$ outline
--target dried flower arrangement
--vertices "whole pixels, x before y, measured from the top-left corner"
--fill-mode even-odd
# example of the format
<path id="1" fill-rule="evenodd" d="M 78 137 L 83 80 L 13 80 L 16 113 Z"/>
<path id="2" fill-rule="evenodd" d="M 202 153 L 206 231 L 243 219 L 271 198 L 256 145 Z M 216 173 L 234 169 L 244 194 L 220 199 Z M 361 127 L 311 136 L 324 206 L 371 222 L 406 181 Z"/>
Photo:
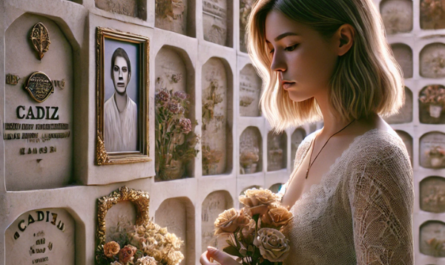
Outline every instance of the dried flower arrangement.
<path id="1" fill-rule="evenodd" d="M 242 107 L 246 107 L 250 105 L 254 100 L 254 98 L 252 97 L 246 96 L 244 96 L 240 98 L 240 106 Z"/>
<path id="2" fill-rule="evenodd" d="M 425 240 L 425 241 L 429 247 L 430 247 L 434 250 L 435 254 L 434 256 L 438 257 L 439 256 L 441 251 L 445 251 L 445 240 L 439 240 L 435 238 L 430 238 L 432 239 Z"/>
<path id="3" fill-rule="evenodd" d="M 425 152 L 426 156 L 429 157 L 431 165 L 434 167 L 441 167 L 445 156 L 445 149 L 444 149 L 440 146 L 434 146 L 427 150 Z"/>
<path id="4" fill-rule="evenodd" d="M 445 87 L 441 85 L 430 85 L 421 91 L 419 98 L 420 103 L 425 107 L 429 107 L 429 112 L 431 117 L 435 118 L 439 118 L 442 112 L 445 105 Z"/>
<path id="5" fill-rule="evenodd" d="M 145 225 L 132 225 L 128 223 L 124 224 L 120 223 L 115 227 L 109 229 L 110 236 L 110 240 L 103 245 L 103 252 L 97 254 L 96 258 L 99 265 L 175 265 L 181 262 L 184 258 L 183 254 L 180 252 L 180 248 L 183 243 L 175 234 L 169 233 L 166 228 L 163 228 L 152 222 Z"/>
<path id="6" fill-rule="evenodd" d="M 428 196 L 427 196 L 423 198 L 423 202 L 432 206 L 436 206 L 441 204 L 445 204 L 445 192 L 442 187 L 432 186 L 428 191 Z"/>
<path id="7" fill-rule="evenodd" d="M 293 217 L 292 213 L 287 208 L 280 205 L 278 196 L 269 190 L 265 189 L 250 189 L 245 191 L 244 195 L 240 196 L 239 200 L 244 206 L 241 210 L 229 209 L 220 214 L 214 223 L 216 236 L 225 237 L 229 245 L 222 250 L 231 255 L 238 257 L 237 260 L 244 265 L 252 265 L 281 264 L 288 254 L 290 249 L 288 239 L 281 233 Z"/>
<path id="8" fill-rule="evenodd" d="M 156 153 L 156 178 L 160 180 L 166 180 L 180 178 L 182 177 L 182 170 L 184 167 L 183 163 L 189 162 L 195 158 L 198 152 L 195 147 L 199 140 L 198 136 L 192 133 L 193 126 L 197 124 L 195 120 L 194 124 L 190 119 L 184 117 L 187 112 L 190 104 L 189 97 L 186 93 L 179 91 L 174 92 L 170 90 L 163 89 L 157 93 L 155 98 L 156 104 L 155 135 L 156 139 L 155 143 Z"/>
<path id="9" fill-rule="evenodd" d="M 206 131 L 206 126 L 213 118 L 214 120 L 214 109 L 216 105 L 222 102 L 223 102 L 223 97 L 221 94 L 217 94 L 216 91 L 218 89 L 219 85 L 218 80 L 214 79 L 215 80 L 211 80 L 209 88 L 210 90 L 209 96 L 207 97 L 203 103 L 202 110 L 203 125 L 202 129 Z"/>
<path id="10" fill-rule="evenodd" d="M 207 145 L 203 145 L 202 148 L 202 161 L 203 173 L 204 175 L 208 175 L 213 174 L 214 171 L 218 165 L 216 164 L 219 163 L 223 156 L 223 152 L 212 149 Z"/>
<path id="11" fill-rule="evenodd" d="M 421 18 L 426 21 L 429 21 L 441 19 L 443 15 L 442 2 L 442 0 L 423 0 L 420 5 L 420 9 Z"/>
<path id="12" fill-rule="evenodd" d="M 250 148 L 252 149 L 245 150 L 241 152 L 240 156 L 241 174 L 248 174 L 253 173 L 255 172 L 257 167 L 257 163 L 259 160 L 259 148 L 255 147 Z"/>

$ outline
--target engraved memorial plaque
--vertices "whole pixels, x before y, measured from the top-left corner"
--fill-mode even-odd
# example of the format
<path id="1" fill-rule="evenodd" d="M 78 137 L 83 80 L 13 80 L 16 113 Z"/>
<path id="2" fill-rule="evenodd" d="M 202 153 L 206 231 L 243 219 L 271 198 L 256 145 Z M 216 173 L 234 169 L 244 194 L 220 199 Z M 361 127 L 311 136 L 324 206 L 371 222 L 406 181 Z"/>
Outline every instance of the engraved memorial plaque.
<path id="1" fill-rule="evenodd" d="M 286 168 L 287 155 L 287 137 L 286 133 L 276 134 L 272 131 L 268 133 L 268 141 L 267 152 L 268 166 L 267 171 L 274 171 Z"/>
<path id="2" fill-rule="evenodd" d="M 420 0 L 420 27 L 423 29 L 433 29 L 431 30 L 441 29 L 445 28 L 445 13 L 444 9 L 445 5 L 445 0 Z"/>
<path id="3" fill-rule="evenodd" d="M 424 179 L 420 183 L 420 209 L 424 211 L 436 213 L 441 213 L 445 212 L 445 178 L 441 177 L 429 177 Z"/>
<path id="4" fill-rule="evenodd" d="M 261 112 L 259 106 L 259 101 L 261 94 L 261 87 L 262 83 L 253 66 L 249 64 L 242 69 L 240 73 L 240 86 L 239 90 L 240 104 L 240 116 L 261 116 Z"/>
<path id="5" fill-rule="evenodd" d="M 222 238 L 218 238 L 214 236 L 214 223 L 217 218 L 223 211 L 233 207 L 233 202 L 231 197 L 229 193 L 225 191 L 215 191 L 208 195 L 202 204 L 201 221 L 201 225 L 202 229 L 201 233 L 202 243 L 202 252 L 205 252 L 207 250 L 207 246 L 212 246 L 220 249 L 227 245 Z"/>
<path id="6" fill-rule="evenodd" d="M 419 241 L 420 253 L 430 256 L 437 257 L 445 257 L 445 249 L 442 247 L 445 243 L 445 223 L 438 221 L 428 221 L 421 225 L 420 230 Z"/>
<path id="7" fill-rule="evenodd" d="M 412 31 L 413 25 L 413 2 L 410 0 L 385 0 L 380 3 L 380 10 L 381 14 L 385 27 L 386 32 L 389 34 L 404 33 Z"/>
<path id="8" fill-rule="evenodd" d="M 227 73 L 223 64 L 219 59 L 212 58 L 204 64 L 202 74 L 202 159 L 203 175 L 214 175 L 224 173 L 228 170 L 228 161 L 231 151 L 228 145 L 230 131 L 227 123 L 228 111 L 228 97 L 227 93 L 228 89 Z"/>
<path id="9" fill-rule="evenodd" d="M 188 0 L 155 0 L 155 26 L 162 29 L 172 31 L 181 34 L 186 35 L 188 30 L 187 27 L 187 20 Z"/>
<path id="10" fill-rule="evenodd" d="M 396 44 L 392 44 L 391 47 L 393 51 L 395 59 L 399 64 L 400 65 L 403 72 L 404 78 L 412 78 L 413 76 L 413 56 L 412 49 L 408 46 L 404 44 L 398 43 Z"/>
<path id="11" fill-rule="evenodd" d="M 396 131 L 399 136 L 403 141 L 405 145 L 407 150 L 410 157 L 411 165 L 413 162 L 413 140 L 411 136 L 407 133 L 403 131 L 399 130 L 396 130 Z"/>
<path id="12" fill-rule="evenodd" d="M 386 121 L 391 124 L 397 124 L 408 123 L 412 122 L 413 118 L 413 95 L 410 89 L 406 87 L 405 88 L 405 100 L 403 105 L 400 109 L 398 113 L 385 118 Z"/>
<path id="13" fill-rule="evenodd" d="M 97 8 L 104 10 L 109 12 L 116 13 L 132 17 L 136 17 L 145 20 L 147 17 L 146 7 L 147 3 L 146 0 L 95 0 L 95 4 Z"/>
<path id="14" fill-rule="evenodd" d="M 4 129 L 3 136 L 5 143 L 5 167 L 6 189 L 11 190 L 21 190 L 42 189 L 62 187 L 72 182 L 72 137 L 73 101 L 73 61 L 72 48 L 64 33 L 53 21 L 43 17 L 29 14 L 24 14 L 10 25 L 6 33 L 5 70 L 23 78 L 22 87 L 18 86 L 5 89 L 4 120 L 2 125 Z M 46 53 L 44 61 L 36 59 L 25 38 L 26 34 L 38 21 L 44 23 L 51 34 L 51 52 Z M 65 80 L 64 89 L 59 86 L 55 87 L 51 80 Z"/>
<path id="15" fill-rule="evenodd" d="M 445 77 L 445 44 L 441 43 L 433 43 L 427 45 L 421 50 L 420 55 L 420 76 L 428 78 L 441 78 Z"/>
<path id="16" fill-rule="evenodd" d="M 420 166 L 427 168 L 445 168 L 445 134 L 440 132 L 432 132 L 424 135 L 420 138 L 420 151 L 419 155 L 420 159 Z"/>
<path id="17" fill-rule="evenodd" d="M 294 162 L 297 150 L 299 146 L 306 136 L 306 133 L 304 129 L 302 128 L 297 128 L 294 132 L 291 137 L 291 168 L 293 171 L 294 167 Z"/>
<path id="18" fill-rule="evenodd" d="M 240 174 L 250 174 L 262 171 L 262 139 L 260 131 L 255 127 L 250 126 L 245 129 L 241 135 L 239 144 L 240 146 Z"/>
<path id="19" fill-rule="evenodd" d="M 71 265 L 75 265 L 75 222 L 71 215 L 66 210 L 60 209 L 40 209 L 27 212 L 18 217 L 7 229 L 5 233 L 6 259 L 6 264 L 18 264 L 22 265 L 43 264 L 54 265 L 58 264 Z"/>
<path id="20" fill-rule="evenodd" d="M 253 5 L 256 2 L 253 0 L 240 0 L 240 8 L 239 12 L 240 14 L 240 19 L 239 23 L 240 27 L 240 36 L 239 34 L 240 42 L 240 50 L 243 52 L 247 52 L 247 43 L 246 32 L 246 28 L 250 13 L 251 13 Z"/>
<path id="21" fill-rule="evenodd" d="M 203 21 L 204 39 L 211 42 L 222 45 L 227 45 L 227 25 L 228 15 L 227 17 L 228 0 L 203 0 Z"/>

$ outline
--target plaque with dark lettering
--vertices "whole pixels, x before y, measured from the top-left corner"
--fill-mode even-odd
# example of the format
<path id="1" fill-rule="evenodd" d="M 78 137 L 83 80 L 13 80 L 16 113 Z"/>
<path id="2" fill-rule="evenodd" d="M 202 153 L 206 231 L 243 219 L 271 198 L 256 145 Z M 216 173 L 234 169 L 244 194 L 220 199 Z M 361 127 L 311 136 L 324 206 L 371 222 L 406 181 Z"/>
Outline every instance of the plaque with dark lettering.
<path id="1" fill-rule="evenodd" d="M 44 57 L 44 53 L 48 51 L 50 43 L 49 35 L 48 31 L 46 27 L 43 23 L 39 22 L 39 23 L 35 24 L 31 32 L 31 40 L 33 45 L 35 49 L 39 54 L 39 58 L 40 60 Z"/>
<path id="2" fill-rule="evenodd" d="M 33 72 L 28 79 L 25 89 L 29 92 L 32 98 L 36 101 L 40 103 L 44 102 L 53 92 L 54 94 L 54 88 L 53 84 L 51 80 L 45 73 L 41 72 Z"/>

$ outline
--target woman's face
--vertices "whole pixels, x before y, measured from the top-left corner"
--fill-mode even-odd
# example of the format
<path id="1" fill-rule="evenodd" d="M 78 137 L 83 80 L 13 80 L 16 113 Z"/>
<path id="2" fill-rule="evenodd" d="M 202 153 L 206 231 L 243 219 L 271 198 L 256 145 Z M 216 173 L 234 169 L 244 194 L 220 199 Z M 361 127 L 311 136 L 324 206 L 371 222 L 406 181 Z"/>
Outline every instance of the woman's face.
<path id="1" fill-rule="evenodd" d="M 337 58 L 335 37 L 328 41 L 324 38 L 316 31 L 310 27 L 290 19 L 279 11 L 273 10 L 267 15 L 265 24 L 266 40 L 269 49 L 272 62 L 271 69 L 278 72 L 280 84 L 280 88 L 288 91 L 290 99 L 297 102 L 303 101 L 317 96 L 323 93 L 327 95 L 329 88 L 329 84 L 330 78 L 334 70 Z"/>

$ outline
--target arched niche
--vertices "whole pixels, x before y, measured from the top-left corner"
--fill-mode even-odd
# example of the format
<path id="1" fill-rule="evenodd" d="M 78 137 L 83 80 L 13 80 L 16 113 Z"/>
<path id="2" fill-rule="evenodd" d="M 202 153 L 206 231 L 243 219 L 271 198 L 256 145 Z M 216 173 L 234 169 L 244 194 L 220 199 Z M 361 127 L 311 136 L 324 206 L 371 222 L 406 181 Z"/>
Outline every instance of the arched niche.
<path id="1" fill-rule="evenodd" d="M 195 22 L 195 0 L 155 0 L 155 27 L 162 29 L 172 31 L 184 35 L 191 37 L 196 37 Z"/>
<path id="2" fill-rule="evenodd" d="M 214 236 L 214 223 L 218 216 L 224 211 L 233 207 L 233 200 L 229 192 L 225 191 L 216 191 L 209 194 L 205 199 L 202 204 L 201 221 L 201 241 L 202 251 L 200 252 L 204 252 L 207 250 L 207 246 L 212 246 L 221 249 L 227 244 L 222 238 L 218 238 Z"/>
<path id="3" fill-rule="evenodd" d="M 412 122 L 413 118 L 413 95 L 410 89 L 406 87 L 405 88 L 405 99 L 404 103 L 402 107 L 397 114 L 395 114 L 385 118 L 386 121 L 391 124 L 397 124 L 408 123 Z"/>
<path id="4" fill-rule="evenodd" d="M 229 47 L 233 47 L 233 0 L 203 0 L 202 4 L 203 8 L 202 12 L 203 34 L 204 40 Z"/>
<path id="5" fill-rule="evenodd" d="M 260 189 L 261 187 L 257 185 L 252 185 L 254 186 L 250 186 L 244 189 L 240 192 L 239 196 L 244 195 L 245 191 L 251 189 Z M 243 208 L 244 206 L 243 204 L 239 203 L 239 209 Z"/>
<path id="6" fill-rule="evenodd" d="M 445 58 L 445 43 L 432 43 L 427 45 L 421 50 L 420 55 L 420 76 L 428 78 L 445 78 L 445 66 L 444 62 Z"/>
<path id="7" fill-rule="evenodd" d="M 419 119 L 421 123 L 430 124 L 445 124 L 445 117 L 444 113 L 445 101 L 445 86 L 438 84 L 432 84 L 424 87 L 419 93 Z"/>
<path id="8" fill-rule="evenodd" d="M 184 243 L 180 250 L 184 255 L 184 260 L 179 264 L 183 265 L 187 264 L 188 265 L 195 264 L 195 210 L 193 205 L 189 198 L 181 197 L 176 198 L 171 198 L 163 201 L 155 213 L 155 222 L 162 227 L 167 227 L 168 232 L 176 234 Z"/>
<path id="9" fill-rule="evenodd" d="M 274 171 L 286 168 L 287 160 L 287 134 L 284 132 L 277 134 L 272 131 L 268 133 L 267 144 L 267 171 Z"/>
<path id="10" fill-rule="evenodd" d="M 413 2 L 410 0 L 383 0 L 380 4 L 380 10 L 384 25 L 385 29 L 388 34 L 405 33 L 412 31 L 413 27 Z"/>
<path id="11" fill-rule="evenodd" d="M 15 20 L 6 31 L 5 42 L 5 69 L 7 76 L 20 78 L 17 83 L 7 80 L 5 87 L 4 115 L 5 165 L 6 188 L 13 191 L 20 190 L 45 189 L 63 187 L 73 182 L 72 154 L 73 121 L 74 73 L 74 62 L 73 49 L 78 47 L 68 27 L 61 19 L 55 20 L 42 16 L 26 13 Z M 42 59 L 30 40 L 32 29 L 40 22 L 46 27 L 51 42 Z M 31 74 L 38 71 L 43 72 L 49 79 L 45 79 L 45 88 L 38 92 L 49 96 L 40 103 L 23 88 L 28 84 Z M 43 84 L 36 79 L 34 85 Z M 52 129 L 50 124 L 60 124 Z M 51 94 L 50 84 L 55 88 Z"/>
<path id="12" fill-rule="evenodd" d="M 239 146 L 240 174 L 250 174 L 262 171 L 262 137 L 260 132 L 257 127 L 249 126 L 244 130 L 240 136 L 239 142 Z"/>
<path id="13" fill-rule="evenodd" d="M 445 223 L 441 221 L 431 220 L 424 223 L 420 226 L 419 241 L 420 254 L 421 253 L 425 255 L 436 257 L 445 257 L 445 249 L 443 249 L 443 245 L 445 242 Z"/>
<path id="14" fill-rule="evenodd" d="M 400 65 L 403 72 L 404 78 L 412 78 L 413 76 L 413 54 L 412 50 L 408 45 L 400 43 L 396 43 L 391 45 L 392 50 L 395 58 L 396 60 L 399 64 Z"/>
<path id="15" fill-rule="evenodd" d="M 419 152 L 420 166 L 427 168 L 439 169 L 445 167 L 445 134 L 441 132 L 431 132 L 423 135 L 420 139 L 420 148 Z"/>
<path id="16" fill-rule="evenodd" d="M 138 18 L 142 20 L 147 20 L 147 0 L 95 0 L 95 6 L 100 9 L 110 12 Z"/>
<path id="17" fill-rule="evenodd" d="M 45 264 L 61 264 L 74 265 L 76 257 L 76 240 L 75 236 L 76 230 L 76 223 L 73 217 L 67 210 L 59 208 L 46 208 L 29 211 L 21 215 L 6 229 L 5 236 L 5 246 L 6 264 L 34 264 L 37 260 Z"/>
<path id="18" fill-rule="evenodd" d="M 233 121 L 233 97 L 232 89 L 233 85 L 232 78 L 232 73 L 227 63 L 221 59 L 215 58 L 211 58 L 203 65 L 202 70 L 202 136 L 201 140 L 202 148 L 202 169 L 203 175 L 214 175 L 228 173 L 232 171 L 233 149 L 232 131 Z"/>
<path id="19" fill-rule="evenodd" d="M 155 59 L 155 89 L 156 93 L 163 91 L 171 92 L 173 94 L 176 92 L 185 92 L 188 96 L 187 100 L 190 104 L 188 106 L 188 111 L 184 116 L 194 122 L 195 118 L 195 82 L 193 65 L 187 54 L 184 50 L 169 46 L 163 46 L 159 51 Z M 195 160 L 188 157 L 184 160 L 178 159 L 174 159 L 167 165 L 157 165 L 157 168 L 161 168 L 156 177 L 156 181 L 170 180 L 194 176 L 194 164 Z M 194 133 L 194 126 L 192 121 L 192 131 L 186 134 L 178 134 L 175 136 L 168 136 L 172 138 L 176 137 L 179 145 L 193 141 L 197 137 Z M 158 104 L 155 108 L 156 115 L 158 115 Z M 165 146 L 161 144 L 161 149 Z M 198 149 L 197 145 L 194 149 Z M 155 161 L 158 163 L 160 159 Z M 168 179 L 164 177 L 168 175 Z"/>
<path id="20" fill-rule="evenodd" d="M 259 107 L 259 102 L 261 94 L 261 90 L 262 82 L 260 77 L 256 73 L 254 68 L 251 64 L 247 64 L 240 72 L 239 96 L 240 98 L 240 116 L 250 116 L 254 117 L 261 116 L 261 111 Z"/>
<path id="21" fill-rule="evenodd" d="M 240 5 L 239 16 L 239 35 L 240 41 L 239 39 L 240 45 L 240 51 L 245 52 L 247 52 L 247 46 L 246 29 L 248 20 L 253 6 L 255 2 L 254 0 L 239 0 Z"/>
<path id="22" fill-rule="evenodd" d="M 291 168 L 293 171 L 294 167 L 294 162 L 296 153 L 299 146 L 306 136 L 306 131 L 302 128 L 297 128 L 293 133 L 291 137 Z"/>
<path id="23" fill-rule="evenodd" d="M 278 193 L 281 188 L 284 184 L 282 183 L 277 183 L 275 184 L 270 187 L 269 186 L 269 190 L 270 190 L 274 193 Z"/>
<path id="24" fill-rule="evenodd" d="M 428 177 L 424 179 L 420 182 L 420 209 L 424 211 L 436 213 L 441 213 L 445 212 L 445 178 L 437 176 L 431 176 L 433 177 Z"/>
<path id="25" fill-rule="evenodd" d="M 402 140 L 404 143 L 408 152 L 409 156 L 410 156 L 411 164 L 413 163 L 413 138 L 407 132 L 399 130 L 396 130 L 396 132 Z"/>
<path id="26" fill-rule="evenodd" d="M 421 29 L 433 29 L 431 30 L 441 29 L 445 28 L 445 13 L 443 9 L 443 5 L 444 5 L 443 1 L 439 0 L 420 0 L 420 25 Z"/>

